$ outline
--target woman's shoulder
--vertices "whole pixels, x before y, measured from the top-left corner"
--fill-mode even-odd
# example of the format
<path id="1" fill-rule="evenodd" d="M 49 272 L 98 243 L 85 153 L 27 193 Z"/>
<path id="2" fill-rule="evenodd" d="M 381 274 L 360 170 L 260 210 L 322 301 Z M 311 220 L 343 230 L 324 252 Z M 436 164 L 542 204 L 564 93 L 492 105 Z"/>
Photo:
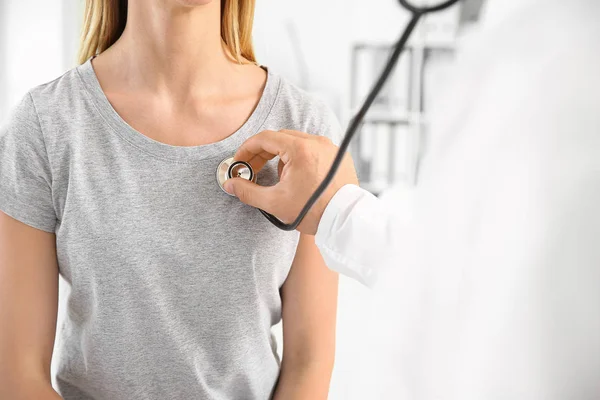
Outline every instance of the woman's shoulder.
<path id="1" fill-rule="evenodd" d="M 60 150 L 68 148 L 72 135 L 78 133 L 74 123 L 78 118 L 93 109 L 85 104 L 87 97 L 85 86 L 79 75 L 80 66 L 66 72 L 52 81 L 33 87 L 12 107 L 7 119 L 3 121 L 0 127 L 0 156 L 10 153 L 14 154 L 20 151 L 24 154 L 31 151 L 37 154 L 48 153 L 56 153 Z"/>
<path id="2" fill-rule="evenodd" d="M 14 131 L 19 131 L 30 132 L 41 131 L 41 120 L 47 120 L 49 116 L 56 116 L 58 111 L 56 106 L 61 104 L 70 90 L 66 89 L 73 87 L 73 79 L 75 72 L 75 68 L 52 80 L 52 81 L 35 86 L 26 92 L 16 103 L 11 109 L 7 119 L 3 122 L 2 126 L 3 134 L 6 135 Z"/>
<path id="3" fill-rule="evenodd" d="M 87 65 L 83 64 L 67 71 L 53 80 L 36 86 L 30 89 L 12 109 L 10 116 L 4 125 L 18 126 L 26 120 L 37 125 L 37 129 L 43 133 L 49 145 L 57 136 L 64 136 L 65 127 L 71 126 L 77 116 L 90 110 L 86 105 L 89 100 L 89 86 L 86 82 L 83 72 Z"/>
<path id="4" fill-rule="evenodd" d="M 71 69 L 67 71 L 60 76 L 51 81 L 41 84 L 30 89 L 26 96 L 31 98 L 34 103 L 41 111 L 47 108 L 54 112 L 59 111 L 64 107 L 68 107 L 71 102 L 83 93 L 84 85 L 80 70 L 85 66 L 83 65 Z"/>
<path id="5" fill-rule="evenodd" d="M 324 99 L 317 94 L 301 88 L 282 76 L 274 72 L 268 71 L 272 80 L 277 81 L 277 92 L 276 99 L 271 112 L 272 119 L 276 119 L 286 127 L 281 129 L 287 129 L 298 130 L 317 135 L 327 136 L 335 142 L 337 142 L 341 136 L 341 129 L 338 118 L 330 104 Z"/>

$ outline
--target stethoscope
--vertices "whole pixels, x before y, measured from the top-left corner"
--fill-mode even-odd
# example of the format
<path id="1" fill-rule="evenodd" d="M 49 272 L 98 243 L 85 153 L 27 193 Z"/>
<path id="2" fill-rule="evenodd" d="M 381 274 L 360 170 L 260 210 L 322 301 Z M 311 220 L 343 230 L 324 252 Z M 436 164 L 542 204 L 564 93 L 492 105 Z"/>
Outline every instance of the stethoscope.
<path id="1" fill-rule="evenodd" d="M 331 183 L 341 164 L 353 138 L 358 131 L 367 113 L 393 71 L 412 33 L 420 20 L 424 15 L 444 10 L 458 3 L 461 0 L 449 0 L 435 6 L 423 7 L 416 7 L 406 0 L 398 0 L 401 6 L 411 13 L 412 17 L 406 28 L 395 47 L 390 58 L 381 75 L 357 114 L 352 120 L 341 143 L 336 157 L 326 177 L 309 199 L 293 223 L 287 224 L 263 210 L 259 210 L 267 219 L 277 227 L 285 231 L 295 231 L 309 211 Z M 226 180 L 237 177 L 256 182 L 256 175 L 250 164 L 242 161 L 236 161 L 232 158 L 228 158 L 220 163 L 217 169 L 217 182 L 224 192 L 223 184 Z"/>

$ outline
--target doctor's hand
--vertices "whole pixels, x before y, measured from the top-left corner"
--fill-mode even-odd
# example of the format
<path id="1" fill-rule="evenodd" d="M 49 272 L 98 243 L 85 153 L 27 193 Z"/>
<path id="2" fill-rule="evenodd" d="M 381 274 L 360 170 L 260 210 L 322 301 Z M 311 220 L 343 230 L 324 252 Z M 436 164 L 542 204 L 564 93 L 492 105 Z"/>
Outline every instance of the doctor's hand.
<path id="1" fill-rule="evenodd" d="M 339 149 L 328 138 L 295 131 L 284 130 L 279 132 L 264 131 L 246 141 L 239 149 L 234 157 L 236 161 L 244 161 L 250 164 L 257 174 L 269 160 L 279 156 L 279 183 L 270 187 L 263 187 L 242 178 L 236 178 L 226 181 L 224 185 L 226 191 L 236 196 L 244 203 L 272 214 L 285 223 L 290 223 L 295 220 L 308 200 L 326 176 Z M 302 233 L 312 235 L 316 234 L 321 217 L 330 201 L 340 188 L 348 184 L 359 184 L 351 157 L 347 154 L 333 181 L 312 208 L 297 229 Z"/>

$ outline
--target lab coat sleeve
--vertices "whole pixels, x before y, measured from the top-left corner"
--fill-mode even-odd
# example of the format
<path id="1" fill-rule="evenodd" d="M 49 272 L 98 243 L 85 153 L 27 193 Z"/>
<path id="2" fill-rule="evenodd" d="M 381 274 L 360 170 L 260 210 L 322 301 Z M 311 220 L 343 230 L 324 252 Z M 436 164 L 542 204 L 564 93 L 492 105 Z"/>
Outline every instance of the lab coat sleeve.
<path id="1" fill-rule="evenodd" d="M 544 384 L 550 389 L 548 399 L 585 398 L 600 398 L 600 213 L 598 209 L 600 202 L 600 159 L 591 156 L 592 151 L 579 151 L 583 159 L 572 158 L 573 164 L 582 161 L 588 164 L 569 168 L 560 179 L 547 183 L 553 185 L 553 195 L 546 208 L 550 210 L 547 214 L 547 234 L 543 236 L 547 250 L 535 266 L 544 273 L 537 276 L 539 284 L 536 294 L 542 301 L 539 311 L 542 332 L 540 344 L 545 351 L 542 363 L 546 380 Z M 599 139 L 582 142 L 593 144 L 600 145 Z M 577 134 L 578 139 L 584 135 Z M 572 150 L 565 146 L 567 151 Z"/>
<path id="2" fill-rule="evenodd" d="M 400 227 L 400 223 L 396 221 L 389 209 L 383 206 L 383 202 L 369 192 L 354 185 L 346 185 L 332 198 L 323 215 L 316 236 L 316 242 L 329 268 L 344 275 L 351 277 L 368 286 L 372 286 L 376 283 L 377 272 L 391 255 L 394 245 L 398 243 L 396 234 Z"/>

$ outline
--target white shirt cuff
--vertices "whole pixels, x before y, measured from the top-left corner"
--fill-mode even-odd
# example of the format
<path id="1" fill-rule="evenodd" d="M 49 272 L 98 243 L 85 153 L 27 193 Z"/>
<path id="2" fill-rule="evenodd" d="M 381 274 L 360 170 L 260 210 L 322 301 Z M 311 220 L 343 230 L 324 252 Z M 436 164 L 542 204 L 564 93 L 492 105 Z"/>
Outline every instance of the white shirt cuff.
<path id="1" fill-rule="evenodd" d="M 325 210 L 320 222 L 315 239 L 315 241 L 321 252 L 328 267 L 332 270 L 355 279 L 368 286 L 374 285 L 374 276 L 373 269 L 367 265 L 362 265 L 351 257 L 351 250 L 353 246 L 352 237 L 343 234 L 340 231 L 346 221 L 352 217 L 351 213 L 356 204 L 366 197 L 373 197 L 372 194 L 355 185 L 346 185 L 339 190 L 333 197 Z"/>

